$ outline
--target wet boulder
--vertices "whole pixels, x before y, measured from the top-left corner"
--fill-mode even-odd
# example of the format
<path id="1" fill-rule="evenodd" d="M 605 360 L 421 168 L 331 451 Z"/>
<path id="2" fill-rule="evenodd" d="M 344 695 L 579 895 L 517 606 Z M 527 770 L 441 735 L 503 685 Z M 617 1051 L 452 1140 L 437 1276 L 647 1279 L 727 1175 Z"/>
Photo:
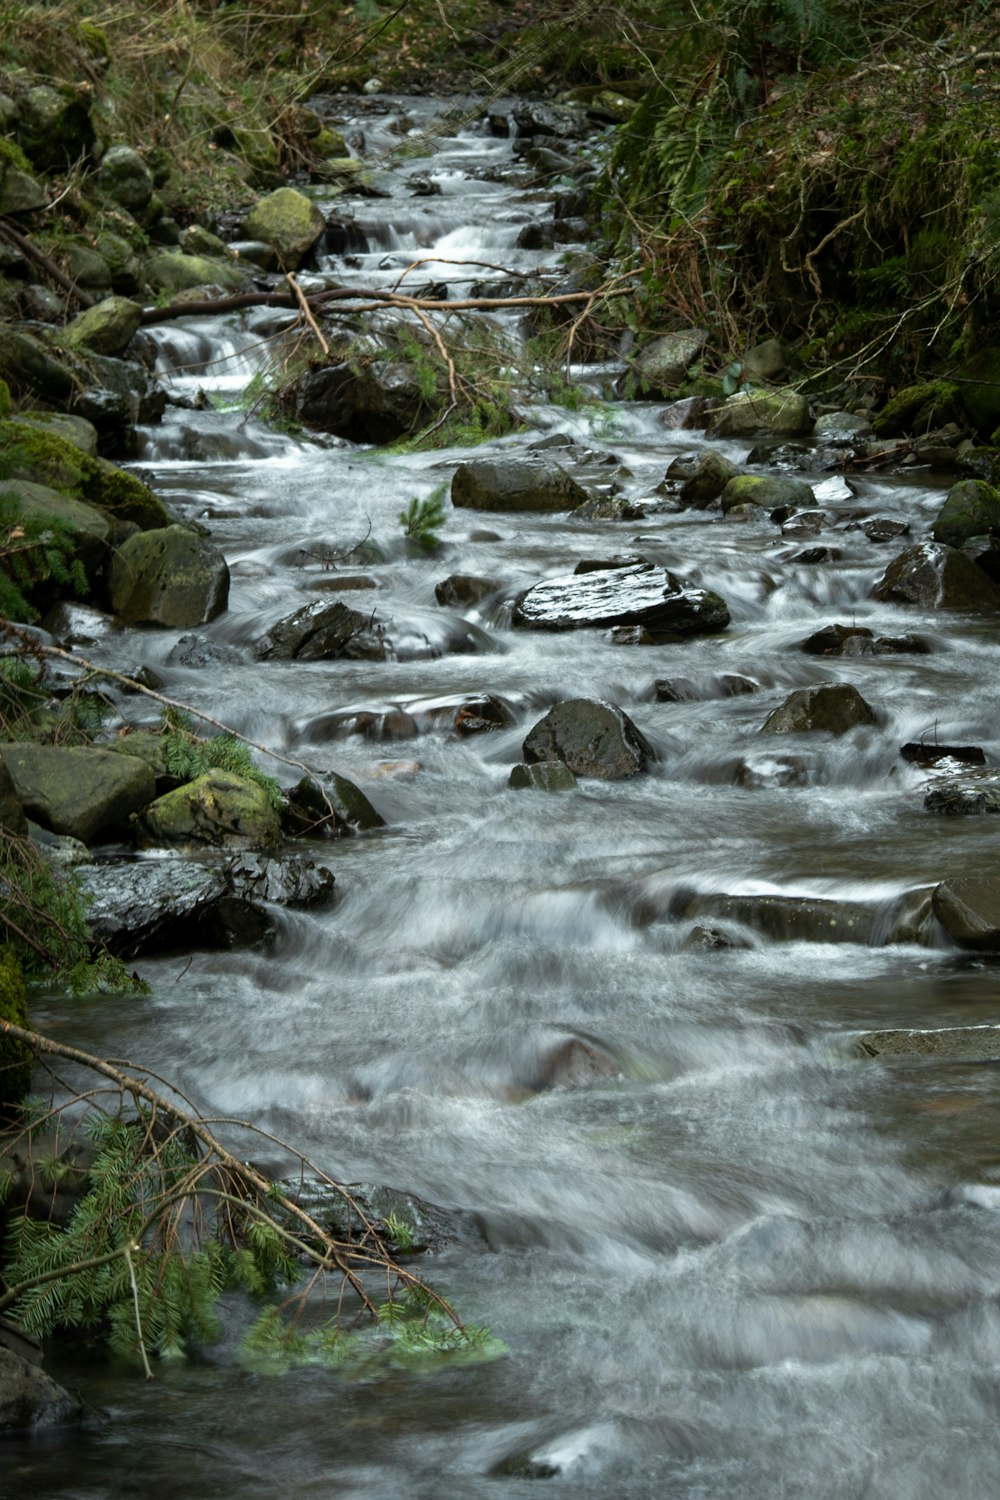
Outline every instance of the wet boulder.
<path id="1" fill-rule="evenodd" d="M 281 393 L 281 405 L 304 425 L 361 443 L 385 444 L 407 436 L 431 419 L 440 404 L 434 395 L 428 396 L 413 365 L 387 355 L 359 364 L 347 361 L 333 362 L 308 371 Z"/>
<path id="2" fill-rule="evenodd" d="M 554 630 L 631 625 L 644 626 L 654 637 L 673 638 L 716 633 L 727 628 L 731 618 L 725 601 L 713 591 L 697 588 L 662 567 L 642 563 L 620 568 L 604 569 L 581 575 L 571 574 L 544 581 L 526 590 L 515 602 L 511 622 L 519 627 Z"/>
<path id="3" fill-rule="evenodd" d="M 516 1081 L 520 1087 L 536 1093 L 555 1088 L 572 1088 L 585 1086 L 621 1076 L 620 1064 L 605 1051 L 579 1038 L 573 1037 L 563 1040 L 545 1050 L 523 1066 Z"/>
<path id="4" fill-rule="evenodd" d="M 807 398 L 790 389 L 783 389 L 775 392 L 745 392 L 731 397 L 711 415 L 706 431 L 707 438 L 740 438 L 768 435 L 792 436 L 810 431 L 812 425 Z"/>
<path id="5" fill-rule="evenodd" d="M 243 225 L 244 238 L 265 242 L 274 249 L 284 271 L 294 271 L 299 267 L 325 232 L 325 220 L 320 210 L 312 200 L 293 188 L 282 187 L 261 199 L 250 212 Z"/>
<path id="6" fill-rule="evenodd" d="M 226 609 L 229 590 L 229 571 L 222 553 L 205 538 L 179 524 L 133 534 L 117 550 L 109 572 L 108 585 L 110 604 L 116 615 L 129 624 L 147 624 L 186 629 L 210 622 Z"/>
<path id="7" fill-rule="evenodd" d="M 903 1057 L 942 1058 L 951 1061 L 1000 1061 L 1000 1027 L 987 1024 L 978 1026 L 950 1027 L 931 1030 L 920 1030 L 907 1028 L 878 1030 L 860 1034 L 856 1039 L 857 1050 L 864 1056 L 879 1058 Z"/>
<path id="8" fill-rule="evenodd" d="M 123 959 L 175 949 L 229 949 L 254 945 L 273 936 L 275 925 L 270 906 L 306 907 L 324 905 L 334 898 L 334 878 L 329 869 L 297 856 L 270 858 L 245 852 L 227 862 L 214 864 L 175 859 L 140 860 L 122 864 L 78 867 L 77 877 L 89 895 L 88 918 L 96 938 Z"/>
<path id="9" fill-rule="evenodd" d="M 797 508 L 814 506 L 814 496 L 811 486 L 803 480 L 777 475 L 739 474 L 727 483 L 721 495 L 721 506 L 724 514 L 739 505 L 750 503 L 755 504 L 769 511 L 785 506 Z"/>
<path id="10" fill-rule="evenodd" d="M 560 762 L 577 776 L 605 779 L 621 779 L 643 772 L 654 757 L 653 750 L 632 720 L 618 706 L 602 701 L 574 699 L 557 703 L 531 730 L 523 743 L 522 752 L 526 763 Z"/>
<path id="11" fill-rule="evenodd" d="M 934 914 L 949 938 L 961 948 L 979 951 L 997 951 L 1000 947 L 1000 876 L 979 876 L 944 880 L 934 889 L 932 901 Z"/>
<path id="12" fill-rule="evenodd" d="M 349 779 L 335 772 L 328 772 L 321 778 L 305 777 L 286 794 L 286 806 L 283 813 L 284 826 L 288 833 L 308 837 L 337 837 L 384 827 L 385 821 L 361 790 Z"/>
<path id="13" fill-rule="evenodd" d="M 322 660 L 340 657 L 370 659 L 386 655 L 373 616 L 352 609 L 338 600 L 330 601 L 319 599 L 300 608 L 274 625 L 255 643 L 254 652 L 258 660 Z"/>
<path id="14" fill-rule="evenodd" d="M 511 768 L 507 786 L 515 790 L 537 790 L 552 793 L 572 790 L 577 784 L 575 773 L 559 760 L 546 760 L 534 764 L 520 763 Z"/>
<path id="15" fill-rule="evenodd" d="M 503 587 L 498 580 L 474 575 L 454 574 L 435 585 L 435 596 L 438 603 L 446 607 L 462 609 L 472 607 L 491 595 L 496 593 Z"/>
<path id="16" fill-rule="evenodd" d="M 909 549 L 893 560 L 872 591 L 872 597 L 882 602 L 914 604 L 927 609 L 951 609 L 981 612 L 1000 610 L 1000 591 L 976 563 L 959 550 L 938 542 L 925 542 Z"/>
<path id="17" fill-rule="evenodd" d="M 980 778 L 972 776 L 956 777 L 939 782 L 927 789 L 924 799 L 924 807 L 927 811 L 952 816 L 975 816 L 1000 814 L 1000 778 L 994 774 Z"/>
<path id="18" fill-rule="evenodd" d="M 688 463 L 680 470 L 676 459 L 667 471 L 666 478 L 668 482 L 678 478 L 682 479 L 679 495 L 683 504 L 695 508 L 706 507 L 721 496 L 729 482 L 741 473 L 739 467 L 721 454 L 713 450 L 704 450 L 693 464 Z"/>
<path id="19" fill-rule="evenodd" d="M 109 553 L 112 529 L 106 516 L 94 507 L 59 492 L 45 485 L 22 480 L 15 486 L 20 515 L 24 520 L 45 525 L 52 523 L 58 525 L 68 544 L 71 556 L 81 564 L 89 580 L 104 563 Z"/>
<path id="20" fill-rule="evenodd" d="M 451 497 L 453 506 L 489 511 L 512 512 L 556 512 L 574 509 L 588 499 L 588 494 L 561 465 L 550 459 L 501 455 L 495 458 L 477 459 L 458 465 L 452 480 Z"/>
<path id="21" fill-rule="evenodd" d="M 846 643 L 858 637 L 869 642 L 874 642 L 874 632 L 867 627 L 857 626 L 847 626 L 835 623 L 821 628 L 800 643 L 799 649 L 807 654 L 821 656 L 831 656 L 843 654 Z"/>
<path id="22" fill-rule="evenodd" d="M 46 829 L 89 843 L 101 832 L 124 829 L 130 816 L 151 802 L 155 795 L 155 776 L 144 760 L 97 747 L 70 747 L 13 742 L 0 746 L 0 755 L 13 783 L 16 794 L 27 816 Z"/>
<path id="23" fill-rule="evenodd" d="M 774 942 L 849 943 L 873 945 L 916 941 L 926 925 L 929 913 L 929 892 L 918 889 L 904 894 L 890 905 L 814 897 L 771 894 L 730 895 L 726 894 L 699 895 L 691 899 L 676 916 L 734 923 Z"/>
<path id="24" fill-rule="evenodd" d="M 199 844 L 232 849 L 271 850 L 278 844 L 281 834 L 280 817 L 265 788 L 247 777 L 216 767 L 149 803 L 137 820 L 136 829 L 144 846 L 183 844 Z"/>
<path id="25" fill-rule="evenodd" d="M 51 1379 L 37 1364 L 0 1343 L 0 1438 L 13 1434 L 80 1420 L 83 1415 L 83 1404 Z"/>
<path id="26" fill-rule="evenodd" d="M 762 734 L 777 734 L 811 732 L 824 732 L 839 736 L 859 726 L 875 724 L 876 713 L 852 684 L 823 684 L 793 691 L 784 702 L 768 716 L 761 728 Z"/>
<path id="27" fill-rule="evenodd" d="M 981 479 L 962 479 L 949 490 L 944 503 L 933 524 L 932 533 L 935 541 L 958 549 L 973 538 L 1000 531 L 1000 493 Z"/>
<path id="28" fill-rule="evenodd" d="M 13 395 L 42 401 L 58 407 L 70 400 L 78 388 L 78 381 L 74 374 L 40 338 L 0 323 L 0 378 L 5 381 Z"/>

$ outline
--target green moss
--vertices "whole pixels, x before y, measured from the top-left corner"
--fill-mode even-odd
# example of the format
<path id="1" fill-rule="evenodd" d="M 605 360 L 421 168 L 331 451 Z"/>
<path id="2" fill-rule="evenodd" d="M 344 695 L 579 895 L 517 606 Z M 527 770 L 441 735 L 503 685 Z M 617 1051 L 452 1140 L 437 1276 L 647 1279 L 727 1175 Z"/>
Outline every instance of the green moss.
<path id="1" fill-rule="evenodd" d="M 0 379 L 0 420 L 4 420 L 9 416 L 11 407 L 11 400 L 9 388 L 5 380 Z"/>
<path id="2" fill-rule="evenodd" d="M 964 422 L 965 414 L 958 385 L 945 380 L 937 380 L 909 386 L 898 392 L 873 419 L 873 430 L 878 437 L 920 435 L 951 421 Z"/>
<path id="3" fill-rule="evenodd" d="M 134 475 L 105 460 L 85 455 L 64 439 L 23 423 L 8 420 L 0 423 L 0 445 L 15 444 L 23 458 L 17 477 L 27 477 L 83 500 L 118 519 L 131 522 L 143 529 L 157 528 L 170 524 L 174 518 L 164 504 L 149 487 Z"/>
<path id="4" fill-rule="evenodd" d="M 33 173 L 34 169 L 25 154 L 17 144 L 7 137 L 0 136 L 0 178 L 8 166 L 29 174 Z"/>
<path id="5" fill-rule="evenodd" d="M 27 1043 L 6 1034 L 3 1023 L 7 1022 L 26 1029 L 29 1025 L 26 991 L 21 968 L 15 953 L 9 945 L 1 945 L 0 950 L 0 1119 L 11 1119 L 30 1090 L 32 1074 L 32 1052 Z"/>

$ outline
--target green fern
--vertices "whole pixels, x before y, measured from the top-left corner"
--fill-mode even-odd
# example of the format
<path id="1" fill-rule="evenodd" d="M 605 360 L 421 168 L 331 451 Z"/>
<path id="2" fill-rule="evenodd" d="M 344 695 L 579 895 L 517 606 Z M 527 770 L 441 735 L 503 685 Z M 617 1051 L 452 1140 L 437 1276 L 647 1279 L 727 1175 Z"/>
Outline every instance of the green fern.
<path id="1" fill-rule="evenodd" d="M 271 805 L 278 810 L 285 804 L 279 781 L 258 769 L 247 743 L 226 732 L 203 740 L 194 733 L 187 716 L 177 709 L 166 708 L 162 717 L 164 765 L 167 772 L 181 782 L 190 781 L 212 769 L 220 769 L 239 775 L 263 788 Z"/>
<path id="2" fill-rule="evenodd" d="M 0 614 L 11 620 L 29 622 L 39 617 L 32 597 L 45 585 L 52 583 L 78 596 L 85 595 L 89 587 L 81 563 L 73 556 L 74 542 L 70 528 L 60 519 L 53 517 L 43 520 L 25 515 L 17 490 L 6 485 L 0 492 Z M 3 468 L 7 468 L 10 462 L 9 450 L 4 456 Z M 0 483 L 7 477 L 0 468 Z"/>
<path id="3" fill-rule="evenodd" d="M 399 514 L 399 522 L 406 537 L 414 539 L 423 550 L 432 551 L 439 545 L 437 530 L 445 522 L 443 498 L 447 487 L 441 484 L 425 499 L 413 498 L 406 509 Z"/>

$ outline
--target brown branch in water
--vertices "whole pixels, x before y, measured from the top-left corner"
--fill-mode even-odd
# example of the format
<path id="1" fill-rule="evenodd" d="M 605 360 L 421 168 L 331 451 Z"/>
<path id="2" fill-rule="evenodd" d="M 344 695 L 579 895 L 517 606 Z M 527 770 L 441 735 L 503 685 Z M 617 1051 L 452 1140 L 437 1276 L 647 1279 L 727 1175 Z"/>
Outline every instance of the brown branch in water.
<path id="1" fill-rule="evenodd" d="M 180 1108 L 148 1085 L 129 1062 L 120 1067 L 89 1053 L 0 1018 L 0 1032 L 28 1045 L 38 1054 L 63 1058 L 111 1080 L 120 1094 L 144 1103 L 205 1149 L 208 1159 L 197 1165 L 181 1188 L 163 1196 L 145 1221 L 137 1242 L 174 1203 L 191 1196 L 200 1188 L 202 1178 L 221 1167 L 240 1194 L 233 1200 L 246 1210 L 275 1220 L 261 1205 L 273 1203 L 276 1210 L 297 1223 L 299 1232 L 278 1225 L 287 1242 L 307 1256 L 320 1271 L 336 1270 L 372 1316 L 378 1312 L 351 1261 L 360 1262 L 364 1269 L 385 1271 L 408 1288 L 421 1289 L 458 1328 L 462 1325 L 450 1305 L 412 1272 L 397 1263 L 387 1251 L 375 1227 L 347 1189 L 320 1172 L 315 1175 L 341 1193 L 365 1232 L 359 1242 L 348 1242 L 330 1233 L 302 1206 L 263 1175 L 251 1162 L 240 1160 L 222 1144 L 203 1117 Z M 124 1253 L 121 1248 L 73 1267 L 63 1267 L 4 1290 L 0 1295 L 0 1314 L 13 1305 L 29 1286 L 112 1260 Z M 299 1160 L 303 1170 L 316 1171 L 311 1162 L 284 1142 L 276 1142 Z M 227 1196 L 226 1188 L 209 1184 L 206 1190 L 210 1196 Z"/>
<path id="2" fill-rule="evenodd" d="M 44 252 L 26 235 L 14 226 L 5 218 L 0 218 L 0 236 L 16 247 L 39 267 L 52 280 L 85 309 L 94 305 L 95 299 L 62 271 L 48 255 Z"/>

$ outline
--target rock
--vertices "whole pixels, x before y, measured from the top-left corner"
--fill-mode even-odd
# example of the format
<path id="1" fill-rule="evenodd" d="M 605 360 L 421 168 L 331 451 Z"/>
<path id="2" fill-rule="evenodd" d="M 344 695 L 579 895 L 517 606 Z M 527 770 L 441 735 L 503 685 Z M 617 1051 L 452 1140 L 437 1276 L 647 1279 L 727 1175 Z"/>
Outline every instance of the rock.
<path id="1" fill-rule="evenodd" d="M 640 521 L 645 518 L 647 507 L 642 502 L 620 495 L 611 493 L 603 495 L 593 495 L 572 511 L 574 521 L 610 521 L 619 522 Z"/>
<path id="2" fill-rule="evenodd" d="M 900 755 L 908 763 L 927 768 L 939 765 L 943 762 L 953 762 L 973 766 L 984 766 L 986 761 L 984 750 L 980 746 L 958 745 L 948 745 L 921 741 L 905 743 L 900 749 Z"/>
<path id="3" fill-rule="evenodd" d="M 932 899 L 933 911 L 948 937 L 961 948 L 979 951 L 994 951 L 1000 948 L 1000 876 L 981 876 L 945 880 L 935 888 Z"/>
<path id="4" fill-rule="evenodd" d="M 13 779 L 5 762 L 0 757 L 0 828 L 9 835 L 24 837 L 28 831 L 27 819 Z"/>
<path id="5" fill-rule="evenodd" d="M 152 801 L 137 820 L 137 828 L 144 845 L 193 843 L 236 849 L 270 850 L 280 841 L 281 830 L 279 815 L 262 786 L 246 777 L 214 767 L 180 787 Z"/>
<path id="6" fill-rule="evenodd" d="M 994 345 L 981 348 L 966 362 L 961 371 L 961 402 L 979 433 L 992 442 L 997 441 L 993 436 L 1000 424 L 1000 349 Z"/>
<path id="7" fill-rule="evenodd" d="M 773 754 L 756 754 L 746 756 L 736 767 L 734 774 L 734 784 L 751 789 L 804 786 L 809 783 L 811 772 L 810 763 L 804 756 Z"/>
<path id="8" fill-rule="evenodd" d="M 75 408 L 103 432 L 113 429 L 117 434 L 125 427 L 158 422 L 166 407 L 166 391 L 157 379 L 137 362 L 99 355 L 89 352 L 86 365 L 98 382 L 81 393 Z M 98 410 L 93 415 L 87 408 L 95 404 Z"/>
<path id="9" fill-rule="evenodd" d="M 770 338 L 753 347 L 744 354 L 740 362 L 744 377 L 748 375 L 763 381 L 774 381 L 787 369 L 787 354 L 785 348 L 777 338 Z"/>
<path id="10" fill-rule="evenodd" d="M 875 544 L 883 544 L 909 534 L 910 528 L 909 523 L 890 517 L 873 517 L 863 523 L 861 529 L 868 540 Z"/>
<path id="11" fill-rule="evenodd" d="M 872 591 L 872 597 L 883 602 L 912 603 L 927 609 L 952 609 L 982 612 L 1000 610 L 1000 591 L 977 565 L 961 551 L 937 542 L 925 542 L 909 549 L 892 561 Z"/>
<path id="12" fill-rule="evenodd" d="M 670 638 L 719 632 L 727 627 L 731 618 L 724 600 L 716 593 L 694 587 L 666 570 L 651 564 L 637 564 L 629 567 L 603 570 L 583 575 L 566 575 L 537 584 L 520 595 L 513 606 L 512 623 L 520 627 L 557 630 L 624 625 L 643 625 L 656 636 Z"/>
<path id="13" fill-rule="evenodd" d="M 951 778 L 937 783 L 928 788 L 924 800 L 924 807 L 927 811 L 953 816 L 972 816 L 996 814 L 1000 813 L 1000 779 L 994 774 L 980 778 L 971 777 Z"/>
<path id="14" fill-rule="evenodd" d="M 245 273 L 238 263 L 231 260 L 219 260 L 171 251 L 163 251 L 147 259 L 142 268 L 143 278 L 153 292 L 171 295 L 202 288 L 217 287 L 234 290 L 242 286 Z"/>
<path id="15" fill-rule="evenodd" d="M 562 1041 L 536 1059 L 533 1066 L 522 1069 L 517 1081 L 518 1085 L 533 1092 L 539 1092 L 553 1088 L 582 1087 L 601 1080 L 621 1077 L 621 1066 L 607 1053 L 575 1037 Z"/>
<path id="16" fill-rule="evenodd" d="M 155 795 L 155 778 L 145 761 L 98 747 L 64 747 L 25 742 L 0 744 L 0 755 L 13 783 L 19 800 L 27 815 L 45 828 L 89 843 L 102 831 L 124 828 L 131 814 L 148 805 Z"/>
<path id="17" fill-rule="evenodd" d="M 12 215 L 28 214 L 46 207 L 48 202 L 47 194 L 41 184 L 31 175 L 15 167 L 5 159 L 0 159 L 0 213 Z"/>
<path id="18" fill-rule="evenodd" d="M 286 794 L 285 827 L 289 833 L 311 837 L 340 837 L 351 833 L 368 831 L 386 826 L 385 820 L 375 809 L 361 790 L 347 778 L 329 771 L 319 782 L 314 777 L 305 777 Z"/>
<path id="19" fill-rule="evenodd" d="M 495 579 L 461 574 L 454 574 L 435 585 L 435 595 L 437 602 L 443 606 L 454 608 L 465 608 L 473 606 L 501 589 L 503 585 Z"/>
<path id="20" fill-rule="evenodd" d="M 0 1344 L 0 1437 L 79 1420 L 84 1416 L 82 1404 L 48 1376 L 35 1364 Z"/>
<path id="21" fill-rule="evenodd" d="M 478 510 L 518 512 L 553 512 L 573 509 L 588 499 L 588 493 L 556 462 L 537 458 L 503 457 L 471 460 L 458 466 L 452 479 L 451 498 L 453 506 Z"/>
<path id="22" fill-rule="evenodd" d="M 631 361 L 635 394 L 642 399 L 664 400 L 686 379 L 689 367 L 700 358 L 709 336 L 705 329 L 690 328 L 657 337 L 643 347 Z"/>
<path id="23" fill-rule="evenodd" d="M 529 764 L 552 761 L 563 762 L 575 775 L 605 779 L 621 779 L 644 771 L 654 756 L 653 750 L 630 718 L 615 705 L 601 701 L 574 699 L 558 703 L 530 731 L 523 744 L 522 753 Z"/>
<path id="24" fill-rule="evenodd" d="M 63 253 L 63 268 L 67 276 L 81 288 L 101 298 L 111 291 L 112 283 L 112 275 L 109 263 L 101 253 L 87 245 L 72 242 Z"/>
<path id="25" fill-rule="evenodd" d="M 94 130 L 90 114 L 92 98 L 89 86 L 84 83 L 78 87 L 64 86 L 58 88 L 41 85 L 29 89 L 21 99 L 17 122 L 17 138 L 19 144 L 36 168 L 43 172 L 64 172 L 89 161 L 94 145 Z"/>
<path id="26" fill-rule="evenodd" d="M 940 380 L 917 384 L 902 388 L 875 416 L 872 424 L 875 435 L 880 438 L 902 437 L 912 433 L 921 436 L 949 421 L 963 419 L 962 407 L 964 391 L 960 394 L 958 386 L 948 381 Z"/>
<path id="27" fill-rule="evenodd" d="M 822 414 L 816 419 L 813 436 L 822 442 L 846 443 L 869 434 L 873 430 L 870 421 L 866 418 L 855 413 L 837 411 Z"/>
<path id="28" fill-rule="evenodd" d="M 859 637 L 867 641 L 874 641 L 874 632 L 866 627 L 832 624 L 823 627 L 799 644 L 799 649 L 808 654 L 822 656 L 841 655 L 846 641 Z"/>
<path id="29" fill-rule="evenodd" d="M 674 914 L 686 918 L 722 920 L 747 928 L 774 942 L 851 943 L 870 945 L 913 941 L 926 923 L 930 898 L 926 891 L 907 892 L 889 910 L 882 904 L 857 902 L 803 896 L 714 894 L 695 896 Z"/>
<path id="30" fill-rule="evenodd" d="M 856 1039 L 856 1046 L 863 1055 L 871 1057 L 899 1057 L 945 1058 L 951 1061 L 990 1061 L 1000 1059 L 1000 1027 L 989 1025 L 941 1028 L 936 1030 L 890 1029 L 862 1033 Z"/>
<path id="31" fill-rule="evenodd" d="M 557 760 L 546 760 L 535 764 L 519 763 L 511 769 L 508 784 L 510 788 L 520 790 L 539 790 L 550 793 L 572 790 L 577 784 L 576 776 L 565 764 Z"/>
<path id="32" fill-rule="evenodd" d="M 47 486 L 20 479 L 16 486 L 20 514 L 26 520 L 43 523 L 55 522 L 62 528 L 70 544 L 71 556 L 80 562 L 89 580 L 103 566 L 110 552 L 111 527 L 106 516 L 94 507 L 64 495 Z"/>
<path id="33" fill-rule="evenodd" d="M 321 599 L 303 606 L 271 627 L 255 644 L 254 653 L 259 660 L 276 659 L 322 660 L 339 657 L 371 659 L 377 654 L 386 655 L 378 636 L 378 628 L 371 616 L 352 609 L 341 602 Z"/>
<path id="34" fill-rule="evenodd" d="M 455 732 L 462 736 L 495 731 L 509 727 L 514 723 L 514 716 L 504 700 L 492 694 L 487 694 L 466 700 L 454 714 L 453 721 Z"/>
<path id="35" fill-rule="evenodd" d="M 932 534 L 935 541 L 957 549 L 974 537 L 985 536 L 992 532 L 1000 532 L 1000 494 L 990 485 L 978 479 L 963 479 L 951 487 L 932 527 Z"/>
<path id="36" fill-rule="evenodd" d="M 137 217 L 141 217 L 150 204 L 154 191 L 153 175 L 138 152 L 126 145 L 117 145 L 105 152 L 95 175 L 95 183 L 110 199 Z"/>
<path id="37" fill-rule="evenodd" d="M 809 431 L 812 423 L 806 398 L 789 389 L 772 392 L 741 393 L 730 398 L 710 416 L 706 432 L 708 438 L 741 438 L 767 434 L 782 435 L 794 435 Z"/>
<path id="38" fill-rule="evenodd" d="M 55 435 L 87 456 L 97 456 L 98 432 L 91 422 L 77 415 L 58 412 L 28 412 L 19 412 L 17 419 L 19 426 L 26 426 L 40 432 Z"/>
<path id="39" fill-rule="evenodd" d="M 94 935 L 123 960 L 173 949 L 187 951 L 193 948 L 227 949 L 254 945 L 273 936 L 276 927 L 268 905 L 299 907 L 327 904 L 334 897 L 334 877 L 328 869 L 296 856 L 271 859 L 247 853 L 220 864 L 168 858 L 80 868 L 76 875 L 91 897 L 87 913 Z"/>
<path id="40" fill-rule="evenodd" d="M 321 212 L 311 199 L 292 188 L 282 187 L 261 199 L 244 221 L 243 234 L 247 239 L 263 241 L 275 250 L 284 271 L 296 271 L 325 232 L 325 221 Z"/>
<path id="41" fill-rule="evenodd" d="M 147 624 L 184 629 L 207 623 L 226 609 L 229 590 L 229 571 L 222 553 L 204 538 L 182 526 L 176 525 L 138 533 L 128 538 L 117 551 L 110 568 L 108 584 L 111 608 L 127 624 Z"/>
<path id="42" fill-rule="evenodd" d="M 700 454 L 694 467 L 684 479 L 680 491 L 680 498 L 683 504 L 702 509 L 721 496 L 727 485 L 741 473 L 739 467 L 720 454 L 711 450 L 706 450 Z M 672 464 L 666 475 L 668 482 L 673 476 L 674 466 Z"/>
<path id="43" fill-rule="evenodd" d="M 348 362 L 333 363 L 308 371 L 282 394 L 282 402 L 306 426 L 337 435 L 355 442 L 384 444 L 408 435 L 426 423 L 436 410 L 437 398 L 427 396 L 412 365 L 387 357 L 358 365 Z"/>
<path id="44" fill-rule="evenodd" d="M 782 506 L 811 507 L 814 503 L 814 495 L 811 486 L 803 480 L 783 476 L 740 474 L 728 481 L 721 495 L 721 505 L 724 514 L 736 506 L 748 503 L 753 503 L 769 511 Z"/>
<path id="45" fill-rule="evenodd" d="M 738 951 L 751 949 L 752 945 L 748 939 L 738 934 L 719 927 L 697 924 L 692 928 L 683 942 L 683 947 L 688 950 L 719 951 Z"/>
<path id="46" fill-rule="evenodd" d="M 874 724 L 877 719 L 872 708 L 852 684 L 824 684 L 793 691 L 781 706 L 773 711 L 762 726 L 760 733 L 775 734 L 810 732 L 825 732 L 835 735 L 841 735 L 858 726 Z"/>
<path id="47" fill-rule="evenodd" d="M 68 400 L 78 388 L 78 381 L 65 365 L 49 351 L 41 340 L 5 324 L 0 324 L 0 377 L 10 388 L 12 394 L 33 400 L 38 399 L 58 407 Z"/>
<path id="48" fill-rule="evenodd" d="M 83 311 L 66 328 L 64 336 L 69 348 L 91 350 L 97 353 L 112 356 L 123 352 L 140 326 L 142 311 L 138 304 L 124 297 L 112 296 Z"/>

